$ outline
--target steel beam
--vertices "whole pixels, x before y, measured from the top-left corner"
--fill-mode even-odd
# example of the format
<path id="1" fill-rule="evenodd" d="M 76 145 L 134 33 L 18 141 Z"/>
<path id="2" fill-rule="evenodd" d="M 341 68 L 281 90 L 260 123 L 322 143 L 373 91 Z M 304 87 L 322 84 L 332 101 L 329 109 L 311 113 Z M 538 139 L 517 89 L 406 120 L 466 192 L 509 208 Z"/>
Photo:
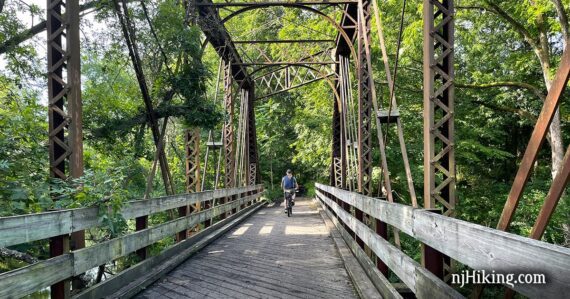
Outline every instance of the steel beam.
<path id="1" fill-rule="evenodd" d="M 333 102 L 332 133 L 332 161 L 330 179 L 331 186 L 344 189 L 346 186 L 346 144 L 345 125 L 343 113 L 346 113 L 343 108 L 343 99 L 337 99 L 336 96 Z M 335 65 L 335 87 L 337 90 L 337 94 L 344 95 L 343 93 L 341 84 L 343 84 L 340 74 L 340 63 Z M 341 61 L 338 56 L 336 60 Z"/>
<path id="2" fill-rule="evenodd" d="M 561 96 L 566 88 L 567 83 L 570 77 L 570 51 L 567 47 L 563 53 L 560 64 L 546 99 L 544 102 L 543 107 L 531 136 L 507 199 L 500 219 L 497 228 L 501 230 L 507 231 L 529 177 L 540 148 L 546 136 L 548 129 L 561 100 Z"/>
<path id="3" fill-rule="evenodd" d="M 269 44 L 273 43 L 278 44 L 284 44 L 305 43 L 334 43 L 335 41 L 336 40 L 328 39 L 299 39 L 297 40 L 252 40 L 234 41 L 234 44 Z"/>
<path id="4" fill-rule="evenodd" d="M 424 19 L 423 32 L 423 73 L 424 135 L 424 208 L 430 209 L 441 207 L 444 215 L 453 217 L 455 213 L 455 180 L 454 115 L 454 9 L 453 0 L 423 0 L 423 15 Z M 447 275 L 450 267 L 448 258 L 430 249 L 425 249 L 422 257 L 426 268 L 437 275 Z M 443 266 L 444 272 L 440 271 Z"/>
<path id="5" fill-rule="evenodd" d="M 245 2 L 235 2 L 217 3 L 213 3 L 209 2 L 205 3 L 204 2 L 195 4 L 199 7 L 213 7 L 217 8 L 230 7 L 248 7 L 255 6 L 266 7 L 270 7 L 288 5 L 335 5 L 348 4 L 359 3 L 355 0 L 325 0 L 321 1 L 309 0 L 300 0 L 298 1 L 263 1 L 255 2 L 257 1 Z"/>
<path id="6" fill-rule="evenodd" d="M 555 209 L 570 179 L 570 146 L 569 146 L 563 159 L 562 166 L 556 175 L 549 191 L 545 199 L 536 221 L 532 229 L 530 236 L 531 238 L 539 240 L 542 236 Z"/>
<path id="7" fill-rule="evenodd" d="M 224 176 L 224 188 L 230 188 L 235 187 L 235 175 L 236 171 L 235 166 L 235 157 L 234 134 L 234 127 L 233 123 L 234 115 L 234 106 L 232 84 L 232 69 L 231 63 L 225 61 L 224 68 L 224 105 L 226 116 L 225 123 L 224 121 L 222 136 L 223 134 L 224 158 L 224 165 L 225 169 Z M 221 203 L 227 203 L 229 198 L 224 198 Z"/>
<path id="8" fill-rule="evenodd" d="M 49 160 L 50 170 L 50 177 L 65 180 L 69 178 L 80 178 L 83 174 L 83 158 L 82 113 L 80 56 L 79 19 L 79 0 L 47 0 L 47 17 L 48 81 Z M 69 243 L 69 236 L 65 235 L 55 237 L 50 239 L 50 257 L 61 255 L 72 249 L 79 249 L 85 247 L 85 239 L 83 230 L 72 234 L 72 244 Z M 69 281 L 63 281 L 51 286 L 51 298 L 64 298 L 70 295 Z M 81 284 L 75 282 L 80 280 L 74 280 L 74 286 L 78 288 Z M 66 37 L 65 48 L 61 39 Z M 67 71 L 64 77 L 64 67 Z M 65 169 L 67 163 L 70 169 Z"/>
<path id="9" fill-rule="evenodd" d="M 452 0 L 424 0 L 424 71 L 424 207 L 432 209 L 441 204 L 444 215 L 453 216 L 455 208 L 455 177 L 454 132 L 454 69 L 453 65 L 454 49 L 454 9 Z"/>
<path id="10" fill-rule="evenodd" d="M 246 81 L 242 86 L 247 87 L 251 81 L 245 67 L 239 64 L 242 60 L 222 20 L 214 3 L 210 0 L 198 0 L 195 2 L 198 12 L 198 18 L 197 22 L 200 27 L 215 50 L 222 59 L 227 62 L 233 62 L 231 73 L 236 82 Z"/>
<path id="11" fill-rule="evenodd" d="M 259 65 L 268 66 L 277 66 L 286 65 L 290 66 L 303 65 L 332 65 L 338 63 L 334 61 L 313 62 L 307 62 L 309 61 L 305 62 L 263 62 L 243 63 L 238 63 L 235 65 L 244 66 L 255 66 Z"/>
<path id="12" fill-rule="evenodd" d="M 247 185 L 255 185 L 259 181 L 258 179 L 259 175 L 258 170 L 259 169 L 258 164 L 257 139 L 256 131 L 255 114 L 255 85 L 250 85 L 248 93 L 248 110 L 247 125 L 247 129 L 248 165 L 248 178 Z"/>
<path id="13" fill-rule="evenodd" d="M 185 175 L 186 181 L 186 193 L 201 192 L 200 152 L 200 128 L 190 128 L 185 130 L 185 161 L 186 171 Z M 179 217 L 183 217 L 190 213 L 200 212 L 201 207 L 201 203 L 197 203 L 193 205 L 181 207 L 178 209 Z M 180 241 L 186 239 L 187 235 L 187 229 L 178 233 L 177 239 Z M 196 227 L 190 230 L 196 230 Z"/>
<path id="14" fill-rule="evenodd" d="M 373 119 L 372 110 L 372 91 L 370 83 L 371 70 L 368 69 L 368 62 L 371 58 L 367 55 L 366 46 L 364 39 L 370 40 L 370 32 L 369 28 L 370 16 L 370 9 L 368 1 L 363 1 L 362 4 L 364 19 L 361 18 L 361 14 L 358 14 L 358 22 L 362 22 L 365 26 L 359 26 L 357 31 L 358 37 L 357 42 L 358 46 L 357 57 L 358 63 L 357 68 L 358 86 L 358 167 L 359 171 L 358 178 L 358 191 L 363 194 L 368 195 L 372 195 L 372 142 L 371 127 Z"/>

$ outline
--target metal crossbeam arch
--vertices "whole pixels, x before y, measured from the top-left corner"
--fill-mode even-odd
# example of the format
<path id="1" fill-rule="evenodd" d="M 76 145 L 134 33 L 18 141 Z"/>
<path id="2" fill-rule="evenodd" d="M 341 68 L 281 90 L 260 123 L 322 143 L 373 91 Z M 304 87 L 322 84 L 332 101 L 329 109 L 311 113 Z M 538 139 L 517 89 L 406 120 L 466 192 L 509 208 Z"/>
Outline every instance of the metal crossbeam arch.
<path id="1" fill-rule="evenodd" d="M 309 0 L 294 0 L 292 1 L 259 1 L 243 2 L 241 1 L 237 2 L 215 3 L 197 3 L 196 5 L 199 7 L 213 7 L 217 8 L 230 7 L 243 7 L 258 6 L 267 7 L 289 5 L 308 5 L 306 6 L 315 5 L 323 5 L 327 6 L 332 5 L 353 4 L 359 2 L 355 0 L 325 0 L 321 1 Z"/>

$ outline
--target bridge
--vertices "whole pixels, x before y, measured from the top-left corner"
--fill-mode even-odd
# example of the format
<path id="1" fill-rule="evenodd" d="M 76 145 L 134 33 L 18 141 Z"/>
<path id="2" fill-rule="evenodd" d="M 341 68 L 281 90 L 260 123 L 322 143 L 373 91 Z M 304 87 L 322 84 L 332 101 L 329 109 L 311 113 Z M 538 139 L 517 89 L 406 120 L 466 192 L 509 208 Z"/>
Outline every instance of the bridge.
<path id="1" fill-rule="evenodd" d="M 218 83 L 223 82 L 223 104 L 225 111 L 221 142 L 213 139 L 211 131 L 207 141 L 201 139 L 198 127 L 185 130 L 186 194 L 175 194 L 164 149 L 165 122 L 158 121 L 129 24 L 128 1 L 113 1 L 145 102 L 148 123 L 156 149 L 153 173 L 160 167 L 167 196 L 130 201 L 122 206 L 119 215 L 134 226 L 134 230 L 94 244 L 85 244 L 85 232 L 105 225 L 103 205 L 0 218 L 0 248 L 49 239 L 50 257 L 0 275 L 0 298 L 19 298 L 49 288 L 51 298 L 200 298 L 205 297 L 228 298 L 464 298 L 451 278 L 457 268 L 508 274 L 530 273 L 544 274 L 545 284 L 498 282 L 505 285 L 505 297 L 512 298 L 515 293 L 532 298 L 563 298 L 570 289 L 570 249 L 539 241 L 568 183 L 570 172 L 570 148 L 545 200 L 529 238 L 507 232 L 570 75 L 570 51 L 565 51 L 520 165 L 496 230 L 456 219 L 454 113 L 454 0 L 423 0 L 423 111 L 424 127 L 423 204 L 416 198 L 395 91 L 397 68 L 391 71 L 376 1 L 359 0 L 239 1 L 216 2 L 201 0 L 187 3 L 187 21 L 198 25 L 206 38 L 203 47 L 212 47 L 220 57 Z M 283 214 L 282 207 L 266 200 L 258 159 L 255 113 L 256 101 L 322 80 L 331 87 L 333 113 L 330 181 L 315 184 L 315 197 L 299 200 L 290 219 Z M 79 4 L 77 0 L 50 0 L 47 13 L 50 174 L 54 179 L 80 178 L 83 174 L 83 149 L 79 37 Z M 323 18 L 336 31 L 336 39 L 276 40 L 234 40 L 224 24 L 240 14 L 276 6 L 301 10 Z M 407 177 L 411 206 L 395 202 L 385 148 L 391 125 L 396 132 Z M 78 276 L 128 256 L 137 258 L 131 266 L 88 287 L 80 285 Z M 374 32 L 378 38 L 389 89 L 389 101 L 382 103 L 376 93 L 371 48 Z M 213 190 L 204 190 L 204 169 L 217 153 L 219 157 Z M 374 195 L 372 183 L 373 149 L 380 152 L 381 192 Z M 302 48 L 301 55 L 272 55 L 267 45 L 294 46 Z M 409 240 L 421 248 L 421 258 L 410 256 L 400 240 Z M 149 223 L 149 216 L 161 213 L 167 215 L 162 223 Z M 475 286 L 472 296 L 478 299 L 486 286 Z M 156 253 L 156 243 L 168 244 Z M 202 162 L 199 149 L 208 149 Z"/>

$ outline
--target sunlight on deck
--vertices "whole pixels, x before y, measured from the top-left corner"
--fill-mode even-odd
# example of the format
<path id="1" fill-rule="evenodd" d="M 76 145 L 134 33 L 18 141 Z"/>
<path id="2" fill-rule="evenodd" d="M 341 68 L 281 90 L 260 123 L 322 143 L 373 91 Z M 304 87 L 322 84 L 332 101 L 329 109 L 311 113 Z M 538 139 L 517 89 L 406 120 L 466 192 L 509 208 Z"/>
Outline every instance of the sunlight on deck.
<path id="1" fill-rule="evenodd" d="M 260 235 L 265 235 L 270 234 L 273 229 L 273 225 L 266 225 L 262 227 L 259 232 Z"/>
<path id="2" fill-rule="evenodd" d="M 287 225 L 285 229 L 285 235 L 328 235 L 328 231 L 326 229 L 322 228 L 316 228 L 313 226 L 297 226 Z"/>

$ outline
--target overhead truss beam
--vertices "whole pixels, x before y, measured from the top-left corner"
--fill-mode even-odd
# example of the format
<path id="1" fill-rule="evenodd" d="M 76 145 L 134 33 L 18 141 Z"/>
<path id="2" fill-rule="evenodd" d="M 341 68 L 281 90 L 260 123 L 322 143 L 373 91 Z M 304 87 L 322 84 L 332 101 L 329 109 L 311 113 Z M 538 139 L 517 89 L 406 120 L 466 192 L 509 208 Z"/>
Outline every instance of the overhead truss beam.
<path id="1" fill-rule="evenodd" d="M 245 81 L 244 86 L 248 86 L 251 81 L 244 66 L 240 65 L 243 61 L 238 52 L 217 10 L 211 0 L 197 0 L 196 4 L 198 13 L 198 24 L 215 50 L 222 59 L 227 62 L 231 62 L 231 73 L 234 79 L 238 82 Z"/>
<path id="2" fill-rule="evenodd" d="M 336 40 L 328 39 L 305 39 L 301 40 L 252 40 L 234 41 L 234 44 L 256 44 L 275 43 L 334 43 L 335 41 Z"/>
<path id="3" fill-rule="evenodd" d="M 346 0 L 332 0 L 316 1 L 313 0 L 309 1 L 270 1 L 248 2 L 237 2 L 219 3 L 215 3 L 207 2 L 197 3 L 197 7 L 213 7 L 217 8 L 226 7 L 238 7 L 261 6 L 267 7 L 274 6 L 279 6 L 295 4 L 296 5 L 328 5 L 351 4 L 358 3 L 358 1 Z"/>

